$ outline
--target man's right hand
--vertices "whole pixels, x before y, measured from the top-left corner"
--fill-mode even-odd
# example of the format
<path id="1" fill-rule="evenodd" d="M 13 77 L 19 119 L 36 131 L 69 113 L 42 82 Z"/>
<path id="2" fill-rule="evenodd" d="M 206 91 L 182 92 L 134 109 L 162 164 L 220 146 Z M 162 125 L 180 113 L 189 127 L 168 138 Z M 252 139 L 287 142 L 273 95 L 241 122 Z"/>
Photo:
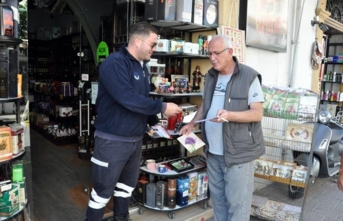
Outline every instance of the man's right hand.
<path id="1" fill-rule="evenodd" d="M 182 127 L 179 132 L 180 135 L 187 135 L 192 132 L 194 127 L 194 123 L 190 122 L 192 123 L 189 123 Z"/>
<path id="2" fill-rule="evenodd" d="M 167 116 L 172 116 L 182 112 L 183 111 L 182 108 L 177 105 L 178 104 L 172 103 L 167 103 L 166 109 L 164 113 Z"/>

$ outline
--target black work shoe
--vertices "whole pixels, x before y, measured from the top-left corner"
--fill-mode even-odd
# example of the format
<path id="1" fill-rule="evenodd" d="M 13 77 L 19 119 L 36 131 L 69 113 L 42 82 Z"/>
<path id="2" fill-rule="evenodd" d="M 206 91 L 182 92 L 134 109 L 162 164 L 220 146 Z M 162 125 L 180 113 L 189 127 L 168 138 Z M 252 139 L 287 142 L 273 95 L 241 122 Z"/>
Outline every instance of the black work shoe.
<path id="1" fill-rule="evenodd" d="M 102 219 L 102 221 L 114 221 L 113 217 L 111 217 L 113 216 Z"/>
<path id="2" fill-rule="evenodd" d="M 129 217 L 122 218 L 124 217 L 114 217 L 114 220 L 112 221 L 132 221 L 132 219 L 127 218 Z"/>

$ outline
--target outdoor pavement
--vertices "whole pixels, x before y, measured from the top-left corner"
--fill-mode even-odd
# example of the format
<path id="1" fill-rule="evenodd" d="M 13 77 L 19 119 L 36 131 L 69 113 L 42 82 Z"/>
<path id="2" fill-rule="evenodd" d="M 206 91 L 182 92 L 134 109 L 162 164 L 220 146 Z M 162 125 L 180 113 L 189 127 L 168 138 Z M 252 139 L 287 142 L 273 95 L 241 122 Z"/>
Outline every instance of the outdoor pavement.
<path id="1" fill-rule="evenodd" d="M 334 178 L 317 178 L 314 184 L 310 184 L 308 188 L 308 193 L 306 197 L 305 202 L 303 213 L 303 219 L 301 220 L 308 221 L 343 221 L 343 193 L 338 189 L 336 181 Z"/>
<path id="2" fill-rule="evenodd" d="M 268 198 L 273 198 L 273 200 L 278 200 L 282 202 L 286 201 L 292 205 L 298 205 L 302 207 L 302 221 L 343 221 L 343 193 L 338 189 L 337 184 L 333 178 L 317 178 L 314 184 L 309 184 L 307 191 L 307 195 L 302 199 L 293 200 L 288 197 L 286 191 L 279 191 L 275 192 L 267 190 L 270 194 Z M 258 221 L 263 220 L 251 216 L 250 221 Z M 210 219 L 206 219 L 206 221 L 215 221 L 211 217 Z"/>

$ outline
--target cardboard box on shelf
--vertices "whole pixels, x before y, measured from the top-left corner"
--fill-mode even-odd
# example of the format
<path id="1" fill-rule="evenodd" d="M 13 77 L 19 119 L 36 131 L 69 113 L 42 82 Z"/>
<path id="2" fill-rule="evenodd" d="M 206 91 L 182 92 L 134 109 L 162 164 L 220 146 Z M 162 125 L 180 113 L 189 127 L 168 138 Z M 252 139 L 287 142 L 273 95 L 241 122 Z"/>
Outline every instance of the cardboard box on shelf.
<path id="1" fill-rule="evenodd" d="M 176 200 L 176 204 L 179 206 L 183 206 L 188 205 L 188 201 L 189 187 L 189 177 L 187 176 L 181 176 L 177 178 L 177 187 Z"/>
<path id="2" fill-rule="evenodd" d="M 187 173 L 187 174 L 189 178 L 189 184 L 188 203 L 192 203 L 196 202 L 197 196 L 197 183 L 198 173 L 196 172 L 190 172 L 192 173 Z"/>
<path id="3" fill-rule="evenodd" d="M 156 21 L 157 19 L 157 12 L 158 4 L 158 0 L 146 0 L 145 3 L 145 20 L 148 21 Z"/>
<path id="4" fill-rule="evenodd" d="M 19 186 L 17 185 L 12 185 L 12 189 L 8 191 L 2 192 L 2 194 L 0 197 L 0 216 L 4 217 L 8 217 L 11 216 L 16 213 L 19 209 Z"/>
<path id="5" fill-rule="evenodd" d="M 22 125 L 18 124 L 14 123 L 16 124 L 11 124 L 9 125 L 11 129 L 12 145 L 12 152 L 13 154 L 17 154 L 23 150 L 23 146 L 24 132 L 24 128 Z"/>
<path id="6" fill-rule="evenodd" d="M 177 0 L 177 7 L 176 14 L 177 12 L 176 19 L 177 21 L 190 22 L 192 21 L 192 12 L 193 0 Z"/>
<path id="7" fill-rule="evenodd" d="M 305 183 L 307 178 L 307 167 L 306 167 L 302 165 L 301 166 L 297 166 L 293 171 L 292 173 L 291 184 L 295 186 L 304 187 L 305 187 Z"/>
<path id="8" fill-rule="evenodd" d="M 296 168 L 297 164 L 293 162 L 281 161 L 277 161 L 273 166 L 273 168 L 274 174 L 270 176 L 270 180 L 282 183 L 289 184 L 290 184 L 292 173 L 295 168 Z"/>
<path id="9" fill-rule="evenodd" d="M 255 165 L 254 176 L 257 177 L 267 179 L 269 179 L 269 176 L 272 175 L 273 175 L 273 168 L 275 161 L 273 161 L 262 159 L 256 159 L 255 161 Z"/>
<path id="10" fill-rule="evenodd" d="M 184 40 L 171 40 L 170 43 L 170 52 L 183 52 L 183 46 L 185 42 Z"/>
<path id="11" fill-rule="evenodd" d="M 0 160 L 7 160 L 12 158 L 12 143 L 11 132 L 11 128 L 7 126 L 0 126 Z"/>
<path id="12" fill-rule="evenodd" d="M 204 8 L 203 15 L 203 23 L 204 25 L 213 26 L 218 26 L 218 0 L 206 0 L 204 1 L 203 10 Z"/>
<path id="13" fill-rule="evenodd" d="M 176 17 L 176 1 L 160 1 L 160 0 L 158 1 L 157 10 L 157 20 L 167 20 L 174 21 Z"/>
<path id="14" fill-rule="evenodd" d="M 156 52 L 169 52 L 170 50 L 170 40 L 166 39 L 158 39 L 157 42 L 156 48 Z"/>
<path id="15" fill-rule="evenodd" d="M 196 200 L 198 201 L 206 198 L 208 193 L 208 175 L 206 171 L 206 170 L 202 171 L 199 171 L 197 177 L 197 195 Z"/>
<path id="16" fill-rule="evenodd" d="M 27 119 L 27 121 L 21 121 L 21 125 L 24 127 L 24 131 L 23 136 L 24 136 L 23 143 L 23 148 L 24 150 L 26 146 L 30 146 L 30 123 Z"/>
<path id="17" fill-rule="evenodd" d="M 203 25 L 203 0 L 194 0 L 193 8 L 192 23 L 200 25 Z"/>
<path id="18" fill-rule="evenodd" d="M 193 43 L 189 42 L 185 42 L 183 46 L 183 51 L 184 53 L 188 53 L 191 54 L 192 52 L 193 47 Z"/>

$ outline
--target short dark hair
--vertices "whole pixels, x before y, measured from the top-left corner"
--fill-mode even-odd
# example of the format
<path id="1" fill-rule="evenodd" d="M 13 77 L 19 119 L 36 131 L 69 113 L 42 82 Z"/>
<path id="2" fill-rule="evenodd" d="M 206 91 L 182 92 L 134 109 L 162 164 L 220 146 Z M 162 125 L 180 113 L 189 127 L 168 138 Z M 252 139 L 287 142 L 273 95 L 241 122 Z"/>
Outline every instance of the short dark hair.
<path id="1" fill-rule="evenodd" d="M 129 40 L 130 40 L 136 36 L 149 36 L 151 32 L 152 33 L 158 34 L 156 28 L 147 22 L 146 21 L 142 21 L 133 25 L 130 30 L 129 36 Z"/>

